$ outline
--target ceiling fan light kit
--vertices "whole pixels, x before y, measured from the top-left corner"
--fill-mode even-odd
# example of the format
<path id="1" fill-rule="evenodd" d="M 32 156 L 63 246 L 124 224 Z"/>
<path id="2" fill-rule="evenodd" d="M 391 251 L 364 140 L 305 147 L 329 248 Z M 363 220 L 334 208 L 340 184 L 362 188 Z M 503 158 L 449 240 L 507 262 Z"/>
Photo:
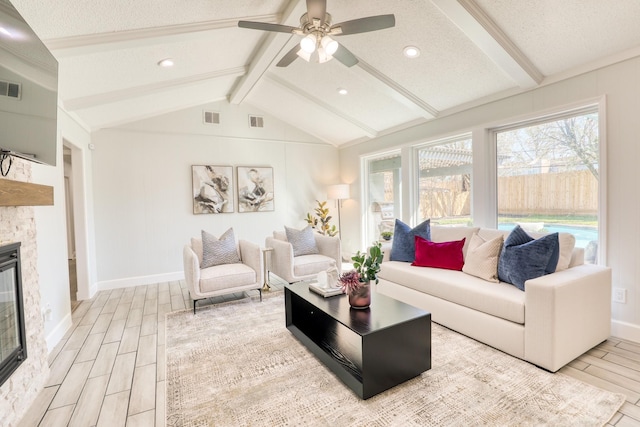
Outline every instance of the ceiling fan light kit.
<path id="1" fill-rule="evenodd" d="M 310 34 L 300 40 L 300 48 L 305 52 L 310 54 L 314 52 L 316 50 L 316 46 L 317 42 L 315 35 L 311 34 Z"/>
<path id="2" fill-rule="evenodd" d="M 324 49 L 327 54 L 329 55 L 333 55 L 337 50 L 339 46 L 338 42 L 337 42 L 327 35 L 323 37 L 321 41 L 321 45 Z"/>
<path id="3" fill-rule="evenodd" d="M 331 37 L 361 33 L 379 30 L 395 26 L 395 18 L 393 14 L 373 16 L 347 21 L 333 25 L 331 15 L 326 12 L 326 0 L 307 0 L 307 12 L 300 17 L 300 27 L 294 27 L 278 24 L 248 21 L 239 21 L 237 26 L 244 28 L 287 33 L 303 36 L 302 40 L 281 58 L 275 66 L 284 67 L 290 65 L 298 56 L 309 62 L 316 62 L 323 63 L 335 58 L 345 66 L 350 67 L 358 63 L 358 59 L 346 48 Z"/>

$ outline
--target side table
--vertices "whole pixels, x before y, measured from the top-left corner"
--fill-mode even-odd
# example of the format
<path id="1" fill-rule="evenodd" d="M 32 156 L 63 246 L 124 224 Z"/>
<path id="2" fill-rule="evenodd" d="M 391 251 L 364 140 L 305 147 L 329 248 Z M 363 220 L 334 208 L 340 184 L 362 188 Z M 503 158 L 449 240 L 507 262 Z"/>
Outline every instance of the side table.
<path id="1" fill-rule="evenodd" d="M 263 267 L 264 281 L 262 289 L 264 291 L 269 291 L 271 288 L 269 282 L 269 273 L 268 262 L 269 258 L 267 255 L 274 250 L 274 249 L 270 247 L 265 247 L 267 248 L 262 248 L 263 260 Z"/>

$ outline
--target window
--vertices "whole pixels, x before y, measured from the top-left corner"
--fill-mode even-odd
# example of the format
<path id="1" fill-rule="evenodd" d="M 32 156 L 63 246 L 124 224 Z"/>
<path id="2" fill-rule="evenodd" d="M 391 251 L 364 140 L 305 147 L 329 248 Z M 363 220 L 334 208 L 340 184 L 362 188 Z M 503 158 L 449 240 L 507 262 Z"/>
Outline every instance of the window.
<path id="1" fill-rule="evenodd" d="M 519 224 L 528 231 L 569 232 L 576 236 L 576 246 L 585 248 L 585 262 L 597 263 L 598 236 L 599 165 L 598 113 L 595 107 L 576 113 L 558 116 L 544 122 L 530 123 L 496 131 L 498 227 L 502 229 L 511 229 L 515 224 Z"/>
<path id="2" fill-rule="evenodd" d="M 365 181 L 366 189 L 365 193 L 367 198 L 364 203 L 366 222 L 365 220 L 364 245 L 368 246 L 372 242 L 380 239 L 380 234 L 385 231 L 394 231 L 395 218 L 401 218 L 401 157 L 399 152 L 393 152 L 364 159 Z"/>
<path id="3" fill-rule="evenodd" d="M 440 142 L 417 148 L 417 158 L 419 175 L 418 180 L 418 208 L 420 221 L 430 218 L 432 223 L 444 225 L 468 225 L 472 223 L 471 214 L 472 151 L 472 142 L 470 136 L 467 136 Z"/>

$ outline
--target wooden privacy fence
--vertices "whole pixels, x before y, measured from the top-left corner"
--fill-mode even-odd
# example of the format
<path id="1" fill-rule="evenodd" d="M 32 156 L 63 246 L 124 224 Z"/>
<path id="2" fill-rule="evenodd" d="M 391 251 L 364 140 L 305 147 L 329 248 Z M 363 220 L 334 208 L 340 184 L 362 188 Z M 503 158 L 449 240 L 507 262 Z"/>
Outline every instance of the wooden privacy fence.
<path id="1" fill-rule="evenodd" d="M 498 208 L 501 215 L 525 215 L 529 214 L 556 215 L 584 215 L 597 214 L 598 206 L 598 182 L 591 172 L 585 170 L 581 171 L 502 177 L 498 178 Z"/>
<path id="2" fill-rule="evenodd" d="M 498 180 L 498 209 L 501 215 L 511 215 L 518 216 L 534 214 L 547 215 L 597 215 L 598 203 L 598 182 L 590 171 L 581 171 L 501 177 Z M 459 180 L 441 181 L 434 185 L 433 181 L 421 180 L 420 197 L 420 212 L 423 218 L 437 218 L 463 216 L 470 216 L 470 192 L 462 190 Z"/>

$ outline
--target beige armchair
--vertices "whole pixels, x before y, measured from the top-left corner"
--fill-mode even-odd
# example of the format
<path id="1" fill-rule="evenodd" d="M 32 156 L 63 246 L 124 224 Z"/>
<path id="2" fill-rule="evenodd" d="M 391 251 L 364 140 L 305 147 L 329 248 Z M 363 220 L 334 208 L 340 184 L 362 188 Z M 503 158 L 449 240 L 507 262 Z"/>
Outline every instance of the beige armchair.
<path id="1" fill-rule="evenodd" d="M 341 273 L 341 248 L 340 239 L 336 237 L 330 237 L 317 234 L 314 235 L 319 254 L 302 255 L 294 257 L 292 245 L 287 240 L 285 232 L 273 231 L 273 237 L 265 238 L 265 244 L 267 248 L 274 248 L 271 252 L 270 267 L 270 271 L 287 282 L 291 283 L 315 277 L 321 271 L 325 271 L 334 264 L 337 268 L 339 273 Z"/>
<path id="2" fill-rule="evenodd" d="M 262 302 L 263 270 L 263 261 L 260 246 L 245 240 L 239 240 L 237 245 L 241 263 L 218 265 L 201 269 L 200 266 L 203 258 L 202 239 L 192 237 L 190 245 L 185 245 L 183 250 L 184 272 L 190 295 L 193 300 L 193 309 L 195 315 L 196 307 L 196 301 L 202 299 L 230 293 L 252 290 L 259 290 Z"/>

